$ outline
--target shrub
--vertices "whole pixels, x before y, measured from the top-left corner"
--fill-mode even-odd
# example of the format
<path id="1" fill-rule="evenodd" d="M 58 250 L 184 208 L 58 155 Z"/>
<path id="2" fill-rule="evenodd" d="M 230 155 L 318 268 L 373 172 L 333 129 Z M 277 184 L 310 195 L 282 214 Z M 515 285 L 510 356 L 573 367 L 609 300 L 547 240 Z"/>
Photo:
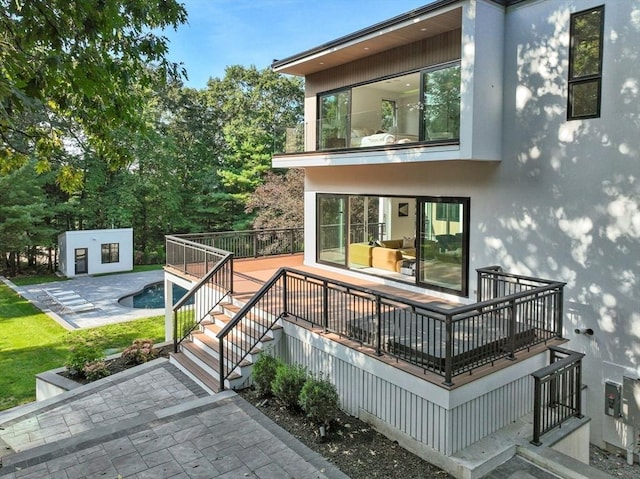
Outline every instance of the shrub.
<path id="1" fill-rule="evenodd" d="M 307 379 L 308 375 L 305 368 L 299 365 L 290 365 L 282 364 L 277 367 L 275 376 L 272 385 L 273 394 L 289 408 L 293 409 L 299 406 L 299 395 Z"/>
<path id="2" fill-rule="evenodd" d="M 96 346 L 89 340 L 81 339 L 77 339 L 74 344 L 70 347 L 70 354 L 65 364 L 70 374 L 76 376 L 84 374 L 83 370 L 86 364 L 101 360 L 105 357 L 104 356 L 101 349 Z"/>
<path id="3" fill-rule="evenodd" d="M 299 404 L 306 415 L 311 421 L 319 425 L 327 425 L 336 418 L 339 408 L 339 399 L 337 391 L 334 385 L 320 375 L 319 378 L 309 378 L 302 388 L 299 398 Z"/>
<path id="4" fill-rule="evenodd" d="M 261 354 L 253 366 L 252 372 L 253 380 L 257 393 L 262 396 L 269 396 L 273 394 L 272 387 L 272 383 L 275 377 L 277 368 L 282 364 L 279 359 L 273 356 L 270 353 L 266 352 Z"/>
<path id="5" fill-rule="evenodd" d="M 90 381 L 94 381 L 110 375 L 110 372 L 107 368 L 106 362 L 103 360 L 96 360 L 98 361 L 89 362 L 84 365 L 82 371 L 86 379 Z"/>
<path id="6" fill-rule="evenodd" d="M 126 364 L 136 364 L 136 365 L 145 363 L 157 357 L 157 352 L 153 346 L 153 341 L 150 339 L 137 339 L 133 341 L 132 345 L 128 347 L 123 351 L 121 356 Z"/>

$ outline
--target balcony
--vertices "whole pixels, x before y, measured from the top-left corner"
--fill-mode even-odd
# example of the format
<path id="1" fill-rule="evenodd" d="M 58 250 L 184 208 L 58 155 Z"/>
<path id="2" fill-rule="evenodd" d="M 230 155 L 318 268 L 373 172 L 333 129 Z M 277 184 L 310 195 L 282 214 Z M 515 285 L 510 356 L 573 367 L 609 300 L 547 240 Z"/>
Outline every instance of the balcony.
<path id="1" fill-rule="evenodd" d="M 502 116 L 502 63 L 504 10 L 481 2 L 454 5 L 449 2 L 431 5 L 283 60 L 274 62 L 273 69 L 279 72 L 304 76 L 306 87 L 305 122 L 301 125 L 290 125 L 284 150 L 273 157 L 273 167 L 332 166 L 457 160 L 476 161 L 500 161 L 502 148 L 501 128 Z"/>

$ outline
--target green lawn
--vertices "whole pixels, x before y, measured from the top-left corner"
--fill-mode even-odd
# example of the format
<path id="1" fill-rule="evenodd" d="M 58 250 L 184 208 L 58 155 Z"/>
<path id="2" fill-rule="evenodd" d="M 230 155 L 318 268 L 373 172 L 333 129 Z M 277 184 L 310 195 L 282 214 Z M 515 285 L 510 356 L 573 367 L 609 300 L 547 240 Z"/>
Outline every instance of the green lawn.
<path id="1" fill-rule="evenodd" d="M 164 342 L 164 316 L 150 318 L 108 325 L 103 327 L 69 332 L 26 300 L 22 298 L 5 285 L 0 284 L 0 410 L 35 400 L 35 374 L 48 370 L 63 366 L 69 353 L 70 341 L 78 336 L 94 338 L 96 343 L 108 354 L 124 349 L 135 339 L 150 338 L 157 342 Z"/>

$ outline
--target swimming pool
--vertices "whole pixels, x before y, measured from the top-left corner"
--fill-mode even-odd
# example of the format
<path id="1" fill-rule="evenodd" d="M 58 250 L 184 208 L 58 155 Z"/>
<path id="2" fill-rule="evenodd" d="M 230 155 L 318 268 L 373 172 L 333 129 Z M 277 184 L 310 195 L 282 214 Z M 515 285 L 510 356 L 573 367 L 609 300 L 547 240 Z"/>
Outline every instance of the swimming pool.
<path id="1" fill-rule="evenodd" d="M 127 307 L 139 309 L 148 309 L 165 308 L 164 294 L 164 282 L 159 282 L 148 285 L 142 290 L 136 293 L 124 297 L 119 300 L 119 304 Z M 187 292 L 187 290 L 177 285 L 173 285 L 173 305 Z M 187 304 L 193 304 L 193 298 L 191 298 Z"/>

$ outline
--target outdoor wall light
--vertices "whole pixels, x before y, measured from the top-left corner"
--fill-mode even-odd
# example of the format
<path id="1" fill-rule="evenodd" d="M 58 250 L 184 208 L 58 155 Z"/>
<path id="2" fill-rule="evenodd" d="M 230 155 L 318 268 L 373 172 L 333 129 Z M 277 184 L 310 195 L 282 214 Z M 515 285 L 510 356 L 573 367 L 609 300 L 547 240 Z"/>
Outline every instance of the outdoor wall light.
<path id="1" fill-rule="evenodd" d="M 574 331 L 575 334 L 583 334 L 588 336 L 592 336 L 594 333 L 593 329 L 589 328 L 576 328 Z"/>

